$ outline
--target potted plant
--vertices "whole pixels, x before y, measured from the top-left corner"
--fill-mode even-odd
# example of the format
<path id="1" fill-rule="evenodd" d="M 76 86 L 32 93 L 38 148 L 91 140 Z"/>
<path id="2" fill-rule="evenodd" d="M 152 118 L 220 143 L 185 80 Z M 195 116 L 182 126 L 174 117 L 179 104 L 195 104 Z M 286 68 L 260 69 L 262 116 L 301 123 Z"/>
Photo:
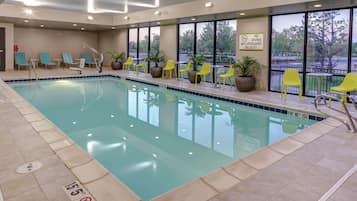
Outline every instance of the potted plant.
<path id="1" fill-rule="evenodd" d="M 193 57 L 192 58 L 192 67 L 193 67 L 191 71 L 188 72 L 188 78 L 190 82 L 194 84 L 195 82 L 196 73 L 198 72 L 198 66 L 201 65 L 201 64 L 204 59 L 204 55 L 200 54 L 198 55 L 197 55 Z M 201 78 L 200 75 L 197 79 L 197 83 L 200 83 L 201 82 Z"/>
<path id="2" fill-rule="evenodd" d="M 111 66 L 113 70 L 118 70 L 122 69 L 125 58 L 125 53 L 123 52 L 119 52 L 121 53 L 114 51 L 110 52 L 107 52 L 111 55 L 112 59 L 112 61 Z"/>
<path id="3" fill-rule="evenodd" d="M 160 63 L 164 61 L 164 56 L 165 58 L 163 51 L 156 51 L 154 52 L 150 52 L 149 51 L 148 56 L 145 60 L 145 62 L 150 62 L 155 64 L 155 66 L 150 68 L 150 72 L 153 78 L 158 78 L 162 76 L 162 66 L 161 68 Z"/>
<path id="4" fill-rule="evenodd" d="M 257 60 L 253 58 L 248 56 L 244 56 L 235 63 L 234 66 L 237 70 L 236 72 L 237 72 L 235 79 L 236 86 L 239 91 L 243 92 L 247 92 L 253 90 L 254 90 L 256 81 L 254 77 L 254 74 L 260 69 L 261 65 Z"/>

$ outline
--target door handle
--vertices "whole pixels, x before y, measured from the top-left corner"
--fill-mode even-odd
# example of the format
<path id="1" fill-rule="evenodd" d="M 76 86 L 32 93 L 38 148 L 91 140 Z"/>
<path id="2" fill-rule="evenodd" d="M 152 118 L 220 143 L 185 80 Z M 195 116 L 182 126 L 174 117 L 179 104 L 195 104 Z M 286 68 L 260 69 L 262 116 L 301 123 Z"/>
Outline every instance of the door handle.
<path id="1" fill-rule="evenodd" d="M 4 50 L 0 50 L 0 53 L 4 52 Z"/>

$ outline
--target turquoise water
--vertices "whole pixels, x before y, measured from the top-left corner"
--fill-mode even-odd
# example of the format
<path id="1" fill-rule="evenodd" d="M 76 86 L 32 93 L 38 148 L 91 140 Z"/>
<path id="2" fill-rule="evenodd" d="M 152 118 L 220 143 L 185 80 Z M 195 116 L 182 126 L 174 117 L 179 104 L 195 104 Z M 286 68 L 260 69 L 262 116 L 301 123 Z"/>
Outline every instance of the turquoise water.
<path id="1" fill-rule="evenodd" d="M 221 101 L 197 96 L 110 77 L 94 78 L 59 80 L 15 83 L 10 85 L 20 94 L 37 108 L 79 145 L 86 150 L 113 174 L 144 200 L 148 200 L 170 190 L 211 172 L 255 151 L 290 135 L 315 123 L 315 121 Z"/>

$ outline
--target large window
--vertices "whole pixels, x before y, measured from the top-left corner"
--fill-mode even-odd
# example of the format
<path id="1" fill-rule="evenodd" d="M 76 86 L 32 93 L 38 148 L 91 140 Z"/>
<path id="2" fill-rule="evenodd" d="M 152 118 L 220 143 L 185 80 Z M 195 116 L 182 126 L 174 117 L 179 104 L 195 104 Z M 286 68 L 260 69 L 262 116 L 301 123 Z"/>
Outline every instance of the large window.
<path id="1" fill-rule="evenodd" d="M 160 47 L 160 29 L 159 25 L 154 27 L 130 28 L 129 30 L 128 45 L 128 55 L 134 58 L 136 58 L 137 63 L 143 63 L 145 58 L 149 57 L 148 56 L 149 51 L 159 51 Z M 149 67 L 153 65 L 154 64 L 145 64 Z"/>
<path id="2" fill-rule="evenodd" d="M 230 64 L 234 63 L 236 59 L 236 47 L 237 21 L 235 20 L 228 20 L 224 21 L 218 21 L 217 23 L 216 36 L 216 56 L 215 54 L 216 59 L 215 59 L 217 64 L 229 65 Z"/>
<path id="3" fill-rule="evenodd" d="M 183 24 L 179 25 L 179 58 L 178 56 L 179 61 L 189 61 L 194 53 L 194 43 L 195 45 L 194 29 L 195 25 L 193 24 Z"/>
<path id="4" fill-rule="evenodd" d="M 295 14 L 287 16 L 284 15 L 280 16 L 276 16 L 272 18 L 271 55 L 271 77 L 270 82 L 271 90 L 277 91 L 281 91 L 281 85 L 282 81 L 283 73 L 286 68 L 293 68 L 297 69 L 301 74 L 303 71 L 304 43 L 304 22 L 305 14 Z M 296 90 L 289 88 L 289 92 L 292 93 L 297 92 Z"/>
<path id="5" fill-rule="evenodd" d="M 328 92 L 331 86 L 335 86 L 341 83 L 346 73 L 356 70 L 355 66 L 357 63 L 357 41 L 356 22 L 352 29 L 350 22 L 351 13 L 355 9 L 340 9 L 338 10 L 333 10 L 274 16 L 272 18 L 271 50 L 270 77 L 270 90 L 275 91 L 280 91 L 283 72 L 287 68 L 293 68 L 298 69 L 304 82 L 304 95 L 313 96 L 317 95 L 317 88 L 318 78 L 308 74 L 313 73 L 320 72 L 332 74 L 332 76 L 321 78 L 321 91 Z M 297 93 L 297 89 L 290 89 L 289 93 Z M 350 30 L 353 30 L 352 35 L 352 40 L 350 40 Z M 354 12 L 355 23 L 357 20 L 357 16 Z"/>
<path id="6" fill-rule="evenodd" d="M 197 24 L 196 41 L 196 54 L 201 54 L 205 56 L 205 61 L 212 63 L 213 63 L 214 40 L 214 23 L 212 22 L 202 22 L 204 23 L 199 23 Z"/>
<path id="7" fill-rule="evenodd" d="M 138 29 L 134 28 L 136 29 L 129 29 L 129 34 L 128 51 L 128 55 L 131 57 L 135 57 L 136 59 L 137 55 L 138 47 L 137 48 L 138 33 Z"/>
<path id="8" fill-rule="evenodd" d="M 200 22 L 196 23 L 182 24 L 179 25 L 178 32 L 179 37 L 178 40 L 178 60 L 184 62 L 191 60 L 192 56 L 200 54 L 204 55 L 205 59 L 204 62 L 208 62 L 212 64 L 218 64 L 223 65 L 227 67 L 236 60 L 236 49 L 237 27 L 237 20 L 219 20 L 221 21 Z M 229 68 L 225 69 L 219 68 L 219 72 L 213 71 L 217 74 L 223 73 Z M 185 65 L 182 64 L 178 67 L 183 68 Z"/>

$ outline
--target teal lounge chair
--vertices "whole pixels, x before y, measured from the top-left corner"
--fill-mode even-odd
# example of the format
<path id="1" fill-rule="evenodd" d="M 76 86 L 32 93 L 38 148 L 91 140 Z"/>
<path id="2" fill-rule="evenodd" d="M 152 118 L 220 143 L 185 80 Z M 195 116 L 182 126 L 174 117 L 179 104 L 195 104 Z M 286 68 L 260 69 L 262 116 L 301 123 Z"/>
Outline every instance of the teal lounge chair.
<path id="1" fill-rule="evenodd" d="M 41 52 L 40 55 L 40 63 L 46 67 L 47 68 L 49 66 L 56 66 L 56 63 L 52 62 L 50 55 L 48 52 Z"/>
<path id="2" fill-rule="evenodd" d="M 68 66 L 78 66 L 79 64 L 75 62 L 73 62 L 73 60 L 72 56 L 70 52 L 64 52 L 62 53 L 63 59 L 63 63 Z"/>
<path id="3" fill-rule="evenodd" d="M 84 52 L 81 54 L 82 58 L 86 59 L 85 60 L 85 64 L 91 66 L 92 65 L 96 65 L 96 62 L 92 60 L 92 59 L 89 53 L 85 52 Z"/>
<path id="4" fill-rule="evenodd" d="M 16 52 L 15 55 L 15 64 L 16 64 L 18 69 L 21 69 L 21 67 L 29 68 L 30 66 L 30 65 L 27 61 L 26 56 L 24 52 Z"/>

